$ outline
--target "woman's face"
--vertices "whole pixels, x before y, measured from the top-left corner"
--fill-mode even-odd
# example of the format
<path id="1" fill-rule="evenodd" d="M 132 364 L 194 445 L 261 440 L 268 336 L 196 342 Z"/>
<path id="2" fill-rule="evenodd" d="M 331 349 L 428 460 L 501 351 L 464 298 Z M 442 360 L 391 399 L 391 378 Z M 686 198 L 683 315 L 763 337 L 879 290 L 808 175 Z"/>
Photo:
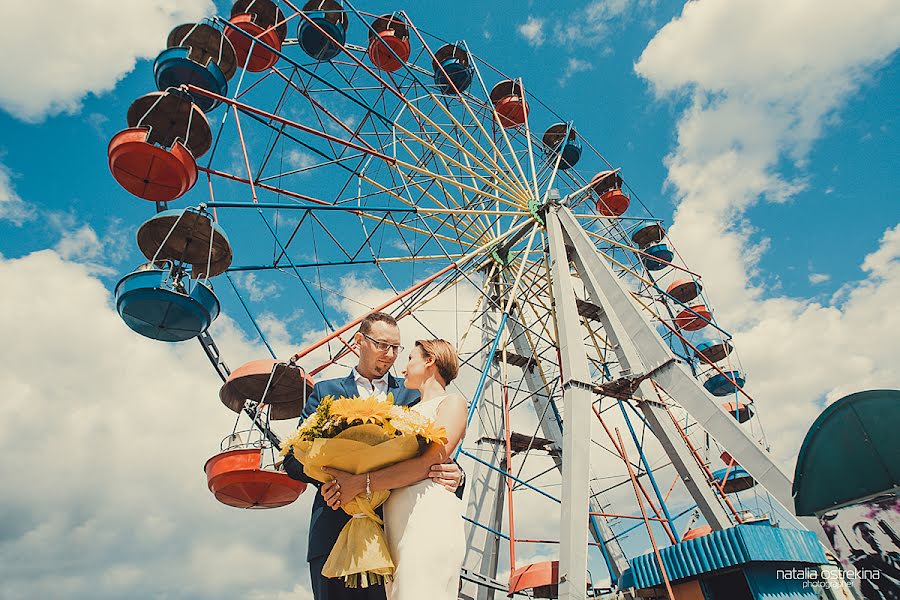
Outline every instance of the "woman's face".
<path id="1" fill-rule="evenodd" d="M 433 359 L 426 357 L 423 352 L 421 347 L 415 345 L 410 353 L 408 362 L 402 373 L 405 379 L 404 384 L 407 389 L 419 389 L 428 377 L 428 373 L 429 367 L 433 365 Z"/>

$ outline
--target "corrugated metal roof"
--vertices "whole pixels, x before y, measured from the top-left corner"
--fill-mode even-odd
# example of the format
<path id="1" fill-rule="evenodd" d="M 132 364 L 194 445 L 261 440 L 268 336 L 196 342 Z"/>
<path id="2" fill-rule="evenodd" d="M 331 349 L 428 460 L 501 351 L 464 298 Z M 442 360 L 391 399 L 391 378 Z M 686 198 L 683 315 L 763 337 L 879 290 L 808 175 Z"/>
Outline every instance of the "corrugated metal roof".
<path id="1" fill-rule="evenodd" d="M 703 537 L 683 542 L 659 550 L 670 581 L 675 581 L 738 565 L 755 562 L 775 562 L 783 564 L 823 564 L 828 562 L 814 532 L 777 528 L 760 524 L 749 524 L 713 532 Z M 629 560 L 630 567 L 622 575 L 620 588 L 644 588 L 662 584 L 662 577 L 654 554 L 650 553 Z"/>

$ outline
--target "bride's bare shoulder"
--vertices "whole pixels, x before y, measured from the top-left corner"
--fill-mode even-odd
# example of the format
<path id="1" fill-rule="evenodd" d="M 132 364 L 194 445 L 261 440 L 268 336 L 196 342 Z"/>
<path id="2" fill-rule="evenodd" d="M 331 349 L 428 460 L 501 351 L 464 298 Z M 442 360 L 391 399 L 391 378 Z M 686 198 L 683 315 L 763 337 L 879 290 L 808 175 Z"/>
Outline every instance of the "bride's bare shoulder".
<path id="1" fill-rule="evenodd" d="M 458 393 L 449 393 L 444 399 L 441 403 L 447 406 L 456 408 L 460 407 L 467 408 L 468 400 L 462 395 Z"/>

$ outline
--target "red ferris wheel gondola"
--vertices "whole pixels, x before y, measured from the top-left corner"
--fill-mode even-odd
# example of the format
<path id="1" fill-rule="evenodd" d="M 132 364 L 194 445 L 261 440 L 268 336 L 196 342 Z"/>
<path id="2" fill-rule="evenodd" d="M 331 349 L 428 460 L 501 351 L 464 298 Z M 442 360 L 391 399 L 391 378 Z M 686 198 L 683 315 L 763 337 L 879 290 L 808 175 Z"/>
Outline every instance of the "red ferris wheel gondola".
<path id="1" fill-rule="evenodd" d="M 254 424 L 264 431 L 257 444 L 243 443 L 235 423 L 235 430 L 223 443 L 223 451 L 208 460 L 204 468 L 207 475 L 209 489 L 221 503 L 238 508 L 276 508 L 293 502 L 306 489 L 306 484 L 292 479 L 278 468 L 279 463 L 274 463 L 274 452 L 269 465 L 264 464 L 272 443 L 267 437 L 269 420 L 293 419 L 298 418 L 315 382 L 300 367 L 288 362 L 269 359 L 249 361 L 231 373 L 220 390 L 219 397 L 227 407 L 238 414 L 238 422 L 246 414 L 251 416 Z"/>
<path id="2" fill-rule="evenodd" d="M 496 84 L 490 94 L 490 99 L 503 127 L 516 127 L 525 123 L 528 112 L 528 105 L 524 98 L 523 88 L 519 81 L 505 80 Z"/>
<path id="3" fill-rule="evenodd" d="M 591 189 L 599 197 L 596 203 L 596 211 L 602 215 L 610 217 L 618 217 L 625 213 L 630 204 L 630 200 L 628 196 L 623 193 L 621 189 L 623 181 L 617 170 L 613 171 L 605 171 L 597 174 L 591 181 Z"/>
<path id="4" fill-rule="evenodd" d="M 411 50 L 408 27 L 404 20 L 397 13 L 378 17 L 372 24 L 369 35 L 368 55 L 373 64 L 379 69 L 390 72 L 398 71 L 409 58 Z"/>
<path id="5" fill-rule="evenodd" d="M 267 70 L 278 61 L 279 56 L 276 52 L 280 51 L 287 32 L 287 27 L 283 13 L 271 0 L 237 0 L 232 7 L 229 23 L 234 27 L 227 27 L 225 34 L 233 46 L 237 57 L 238 64 L 245 67 L 247 71 L 258 72 Z M 276 51 L 270 50 L 259 43 L 255 43 L 255 39 Z"/>
<path id="6" fill-rule="evenodd" d="M 203 155 L 211 146 L 212 136 L 206 117 L 186 93 L 172 90 L 148 94 L 136 100 L 129 109 L 127 118 L 128 128 L 117 133 L 109 143 L 108 152 L 109 168 L 115 179 L 129 192 L 140 198 L 156 202 L 168 202 L 185 194 L 197 181 L 196 158 Z"/>
<path id="7" fill-rule="evenodd" d="M 307 484 L 290 478 L 286 473 L 273 469 L 262 468 L 261 464 L 264 454 L 261 448 L 238 448 L 224 451 L 210 458 L 204 466 L 209 490 L 214 494 L 217 500 L 229 506 L 246 509 L 260 509 L 277 508 L 292 503 L 305 491 Z"/>

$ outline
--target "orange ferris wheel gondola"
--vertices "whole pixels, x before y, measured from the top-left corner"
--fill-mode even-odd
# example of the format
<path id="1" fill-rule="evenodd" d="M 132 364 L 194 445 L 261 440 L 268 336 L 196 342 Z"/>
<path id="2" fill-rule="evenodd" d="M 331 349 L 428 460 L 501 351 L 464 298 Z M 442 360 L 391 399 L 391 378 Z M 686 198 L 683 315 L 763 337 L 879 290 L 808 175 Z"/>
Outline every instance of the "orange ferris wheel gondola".
<path id="1" fill-rule="evenodd" d="M 119 184 L 135 196 L 149 201 L 166 202 L 179 198 L 194 186 L 198 175 L 196 159 L 210 149 L 212 137 L 208 123 L 202 111 L 187 94 L 176 90 L 151 93 L 137 99 L 129 109 L 127 117 L 128 128 L 121 131 L 112 138 L 108 147 L 108 158 L 110 171 Z"/>
<path id="2" fill-rule="evenodd" d="M 290 478 L 285 472 L 261 468 L 262 449 L 257 448 L 229 449 L 210 458 L 204 466 L 209 490 L 214 494 L 217 500 L 229 506 L 246 509 L 260 509 L 277 508 L 292 503 L 305 491 L 307 484 Z"/>

